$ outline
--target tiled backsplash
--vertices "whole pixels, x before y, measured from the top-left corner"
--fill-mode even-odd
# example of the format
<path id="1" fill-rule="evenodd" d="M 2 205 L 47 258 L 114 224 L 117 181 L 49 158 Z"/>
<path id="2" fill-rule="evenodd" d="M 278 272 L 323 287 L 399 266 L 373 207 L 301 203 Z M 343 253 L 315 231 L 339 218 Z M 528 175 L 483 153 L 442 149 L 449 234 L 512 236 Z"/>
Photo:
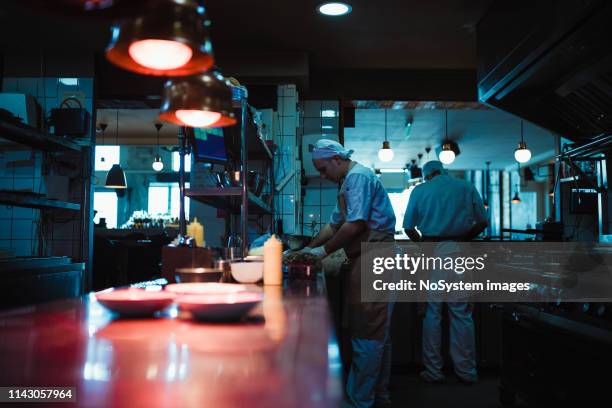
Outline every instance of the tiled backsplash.
<path id="1" fill-rule="evenodd" d="M 323 225 L 329 223 L 331 215 L 337 202 L 338 187 L 333 183 L 316 178 L 311 178 L 303 189 L 302 210 L 303 217 L 298 227 L 300 234 L 313 236 L 318 233 Z M 312 135 L 318 135 L 323 138 L 330 134 L 338 134 L 339 120 L 339 101 L 306 100 L 300 102 L 301 124 L 298 128 L 298 138 L 305 134 Z M 311 160 L 309 152 L 303 152 L 303 160 Z"/>
<path id="2" fill-rule="evenodd" d="M 46 213 L 46 221 L 41 230 L 43 211 L 35 209 L 9 206 L 0 203 L 0 248 L 12 248 L 18 256 L 55 255 L 80 256 L 80 248 L 81 236 L 78 212 L 52 211 Z M 36 78 L 32 77 L 4 77 L 2 81 L 2 92 L 28 94 L 36 98 L 44 113 L 45 119 L 49 116 L 51 109 L 59 107 L 61 101 L 71 94 L 83 100 L 84 107 L 92 114 L 93 110 L 93 78 L 72 78 L 65 80 L 55 77 Z M 44 154 L 37 150 L 30 149 L 26 146 L 15 145 L 14 150 L 0 149 L 0 190 L 27 191 L 45 194 L 48 189 L 54 187 L 47 184 L 52 181 L 46 179 L 43 169 Z M 73 181 L 73 187 L 66 200 L 80 203 L 81 185 L 77 176 Z M 58 174 L 57 166 L 49 166 L 50 174 Z M 39 239 L 44 231 L 44 240 Z M 62 177 L 54 179 L 56 183 Z M 45 245 L 41 247 L 43 240 Z"/>

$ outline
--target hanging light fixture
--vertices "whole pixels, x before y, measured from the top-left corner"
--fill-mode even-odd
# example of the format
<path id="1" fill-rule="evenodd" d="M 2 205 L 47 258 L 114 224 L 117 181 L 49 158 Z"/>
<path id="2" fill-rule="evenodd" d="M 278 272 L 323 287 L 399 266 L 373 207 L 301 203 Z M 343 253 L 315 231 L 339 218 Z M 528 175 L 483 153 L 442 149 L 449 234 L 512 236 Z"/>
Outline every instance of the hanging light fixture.
<path id="1" fill-rule="evenodd" d="M 104 144 L 105 131 L 108 125 L 105 123 L 101 123 L 100 122 L 99 127 L 102 133 L 102 141 L 101 145 L 105 145 Z M 105 158 L 102 154 L 102 156 L 100 159 L 101 162 L 105 162 Z"/>
<path id="2" fill-rule="evenodd" d="M 438 154 L 439 160 L 444 164 L 449 164 L 453 163 L 456 157 L 459 153 L 458 145 L 454 142 L 448 139 L 448 119 L 447 110 L 445 110 L 445 141 L 442 145 L 440 150 Z"/>
<path id="3" fill-rule="evenodd" d="M 232 106 L 232 93 L 227 81 L 220 73 L 214 71 L 205 73 L 195 76 L 168 80 L 164 86 L 162 104 L 158 118 L 162 121 L 182 126 L 197 127 L 221 127 L 233 125 L 237 123 Z"/>
<path id="4" fill-rule="evenodd" d="M 390 146 L 390 143 L 387 139 L 387 109 L 384 110 L 385 116 L 385 131 L 384 135 L 385 139 L 382 147 L 378 152 L 378 157 L 380 161 L 385 162 L 389 162 L 389 161 L 393 160 L 394 154 L 394 153 Z"/>
<path id="5" fill-rule="evenodd" d="M 524 123 L 521 119 L 521 140 L 518 145 L 517 149 L 515 150 L 514 157 L 517 162 L 522 163 L 528 162 L 531 158 L 531 151 L 527 147 L 526 143 L 524 141 Z"/>
<path id="6" fill-rule="evenodd" d="M 152 165 L 153 170 L 157 171 L 158 172 L 162 170 L 164 166 L 159 153 L 159 134 L 161 127 L 162 129 L 163 124 L 159 123 L 155 123 L 155 127 L 157 132 L 157 152 L 153 162 Z"/>
<path id="7" fill-rule="evenodd" d="M 126 178 L 123 170 L 119 164 L 113 164 L 113 165 L 107 174 L 105 185 L 106 188 L 121 189 L 127 188 Z M 117 110 L 116 117 L 116 145 L 119 146 L 118 140 L 119 124 L 119 110 Z"/>
<path id="8" fill-rule="evenodd" d="M 512 204 L 517 204 L 521 203 L 521 200 L 518 193 L 518 185 L 516 185 L 515 195 L 513 197 L 511 201 Z"/>
<path id="9" fill-rule="evenodd" d="M 141 74 L 160 76 L 179 76 L 192 75 L 209 69 L 215 63 L 207 27 L 211 24 L 206 18 L 204 7 L 196 0 L 163 0 L 149 6 L 146 13 L 132 19 L 125 19 L 113 25 L 111 29 L 112 37 L 106 52 L 107 60 L 124 69 Z"/>

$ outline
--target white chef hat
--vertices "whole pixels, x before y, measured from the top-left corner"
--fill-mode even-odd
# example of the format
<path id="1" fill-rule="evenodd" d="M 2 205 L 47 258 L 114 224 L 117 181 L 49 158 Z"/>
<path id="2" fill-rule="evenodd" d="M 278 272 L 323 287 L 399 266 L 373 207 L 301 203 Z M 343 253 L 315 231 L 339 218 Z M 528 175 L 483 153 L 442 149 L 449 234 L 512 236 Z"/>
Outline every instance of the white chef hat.
<path id="1" fill-rule="evenodd" d="M 350 157 L 354 151 L 347 149 L 339 143 L 333 140 L 325 139 L 320 139 L 314 144 L 312 151 L 312 160 L 331 158 L 337 156 L 346 159 Z"/>

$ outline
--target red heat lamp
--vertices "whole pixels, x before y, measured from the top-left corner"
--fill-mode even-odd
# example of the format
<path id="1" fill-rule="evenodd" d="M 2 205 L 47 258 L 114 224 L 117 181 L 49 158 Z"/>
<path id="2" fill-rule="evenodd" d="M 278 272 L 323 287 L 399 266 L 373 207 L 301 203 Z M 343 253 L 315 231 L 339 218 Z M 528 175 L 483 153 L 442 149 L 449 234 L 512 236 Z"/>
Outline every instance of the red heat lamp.
<path id="1" fill-rule="evenodd" d="M 205 14 L 205 9 L 195 0 L 159 0 L 150 5 L 146 13 L 133 19 L 117 22 L 111 27 L 112 37 L 110 43 L 106 50 L 106 57 L 112 63 L 124 69 L 140 74 L 158 76 L 185 76 L 197 74 L 210 68 L 214 62 L 212 47 L 207 28 L 209 24 Z"/>
<path id="2" fill-rule="evenodd" d="M 227 81 L 220 73 L 213 71 L 190 77 L 169 79 L 164 86 L 162 104 L 158 118 L 162 121 L 182 126 L 195 127 L 222 127 L 234 125 L 237 121 L 234 114 L 232 104 L 232 93 Z"/>

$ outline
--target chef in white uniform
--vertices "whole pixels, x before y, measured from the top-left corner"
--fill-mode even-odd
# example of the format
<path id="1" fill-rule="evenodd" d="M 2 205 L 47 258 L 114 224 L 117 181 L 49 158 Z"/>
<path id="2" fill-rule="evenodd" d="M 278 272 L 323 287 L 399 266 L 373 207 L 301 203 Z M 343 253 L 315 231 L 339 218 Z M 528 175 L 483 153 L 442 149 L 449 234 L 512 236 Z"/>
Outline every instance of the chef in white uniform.
<path id="1" fill-rule="evenodd" d="M 349 261 L 344 269 L 344 308 L 347 312 L 345 316 L 351 337 L 352 359 L 347 382 L 345 406 L 358 407 L 389 406 L 390 402 L 388 388 L 391 354 L 389 326 L 393 302 L 361 302 L 361 277 L 360 262 L 362 242 L 394 242 L 395 216 L 388 194 L 372 170 L 350 159 L 352 152 L 335 141 L 322 139 L 315 144 L 312 153 L 313 163 L 322 177 L 340 184 L 338 202 L 329 222 L 313 240 L 305 250 L 322 258 L 343 247 Z"/>
<path id="2" fill-rule="evenodd" d="M 413 241 L 438 242 L 448 242 L 438 245 L 438 249 L 457 247 L 452 241 L 470 241 L 481 233 L 487 226 L 487 215 L 481 197 L 472 184 L 449 176 L 439 161 L 430 161 L 423 166 L 424 183 L 416 186 L 411 193 L 403 223 L 404 230 Z M 472 383 L 478 380 L 475 361 L 475 337 L 471 303 L 467 302 L 447 301 L 450 320 L 450 354 L 454 364 L 455 373 L 462 382 Z M 441 354 L 441 322 L 442 302 L 433 300 L 428 302 L 423 325 L 423 361 L 425 369 L 419 376 L 426 382 L 441 382 L 445 379 L 442 370 L 443 362 Z"/>

